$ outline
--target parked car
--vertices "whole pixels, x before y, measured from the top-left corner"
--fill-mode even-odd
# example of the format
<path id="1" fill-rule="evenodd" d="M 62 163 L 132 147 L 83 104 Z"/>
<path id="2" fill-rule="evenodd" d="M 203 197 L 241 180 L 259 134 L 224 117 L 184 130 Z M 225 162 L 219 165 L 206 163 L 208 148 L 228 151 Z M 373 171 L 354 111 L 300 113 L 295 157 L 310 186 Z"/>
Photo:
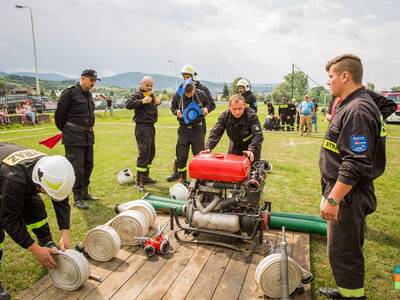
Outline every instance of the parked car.
<path id="1" fill-rule="evenodd" d="M 387 123 L 396 123 L 400 124 L 400 92 L 383 92 L 382 94 L 389 99 L 393 100 L 397 105 L 397 108 L 395 112 L 386 119 Z"/>

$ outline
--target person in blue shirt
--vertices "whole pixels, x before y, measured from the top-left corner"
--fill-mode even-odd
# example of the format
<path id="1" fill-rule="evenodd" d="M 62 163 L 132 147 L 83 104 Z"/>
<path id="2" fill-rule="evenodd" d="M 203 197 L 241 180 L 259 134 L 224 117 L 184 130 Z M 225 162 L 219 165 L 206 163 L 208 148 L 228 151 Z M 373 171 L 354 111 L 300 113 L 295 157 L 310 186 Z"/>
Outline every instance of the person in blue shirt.
<path id="1" fill-rule="evenodd" d="M 307 129 L 307 135 L 309 136 L 311 135 L 312 125 L 311 120 L 312 122 L 312 115 L 314 108 L 314 104 L 310 100 L 308 95 L 305 95 L 305 100 L 301 102 L 300 107 L 300 136 L 303 136 L 304 132 L 304 126 L 306 123 Z"/>

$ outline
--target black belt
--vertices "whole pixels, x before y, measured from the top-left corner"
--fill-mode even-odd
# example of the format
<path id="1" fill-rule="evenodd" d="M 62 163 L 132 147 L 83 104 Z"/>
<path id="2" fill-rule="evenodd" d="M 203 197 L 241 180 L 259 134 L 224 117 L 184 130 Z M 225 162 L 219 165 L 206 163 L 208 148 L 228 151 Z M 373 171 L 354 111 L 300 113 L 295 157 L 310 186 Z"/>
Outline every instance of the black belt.
<path id="1" fill-rule="evenodd" d="M 202 122 L 199 123 L 186 125 L 182 125 L 182 124 L 179 126 L 190 129 L 198 127 L 202 127 L 203 123 L 202 125 Z"/>
<path id="2" fill-rule="evenodd" d="M 93 127 L 88 127 L 75 124 L 71 122 L 67 121 L 65 125 L 75 128 L 78 128 L 84 131 L 93 131 Z"/>

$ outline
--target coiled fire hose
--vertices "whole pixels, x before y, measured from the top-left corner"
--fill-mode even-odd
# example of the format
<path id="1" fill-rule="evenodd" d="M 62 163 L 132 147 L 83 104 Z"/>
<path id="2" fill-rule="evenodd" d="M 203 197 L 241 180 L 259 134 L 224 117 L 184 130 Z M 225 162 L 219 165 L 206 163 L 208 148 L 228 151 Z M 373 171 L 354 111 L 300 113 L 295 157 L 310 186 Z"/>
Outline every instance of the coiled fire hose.
<path id="1" fill-rule="evenodd" d="M 101 282 L 101 278 L 93 274 L 90 274 L 90 265 L 88 261 L 83 254 L 79 252 L 72 249 L 68 249 L 62 252 L 60 251 L 53 256 L 57 264 L 57 268 L 49 270 L 49 275 L 52 282 L 56 287 L 66 290 L 76 290 L 90 278 Z"/>
<path id="2" fill-rule="evenodd" d="M 255 279 L 258 285 L 264 293 L 266 295 L 271 298 L 281 298 L 282 294 L 282 286 L 281 281 L 282 277 L 281 270 L 281 254 L 273 254 L 264 258 L 258 265 L 256 269 Z M 305 270 L 292 259 L 288 256 L 288 286 L 289 294 L 292 294 L 301 283 L 306 284 L 312 281 L 313 277 L 312 273 Z"/>
<path id="3" fill-rule="evenodd" d="M 157 216 L 156 212 L 151 204 L 143 200 L 137 200 L 117 205 L 114 210 L 119 214 L 103 225 L 100 225 L 89 231 L 86 235 L 84 242 L 79 243 L 76 247 L 77 251 L 84 252 L 96 261 L 108 261 L 115 257 L 119 251 L 122 245 L 135 245 L 141 242 L 134 238 L 137 236 L 143 236 L 149 231 L 149 227 L 154 224 Z"/>
<path id="4" fill-rule="evenodd" d="M 109 222 L 112 228 L 114 228 L 118 234 L 121 240 L 122 245 L 139 245 L 141 241 L 135 237 L 145 236 L 149 231 L 149 222 L 144 214 L 139 211 L 133 210 L 128 210 L 120 213 Z"/>
<path id="5" fill-rule="evenodd" d="M 100 225 L 89 231 L 86 235 L 84 245 L 79 245 L 84 248 L 84 252 L 88 254 L 91 258 L 97 261 L 108 261 L 115 257 L 119 251 L 121 247 L 121 240 L 116 230 L 108 225 Z"/>

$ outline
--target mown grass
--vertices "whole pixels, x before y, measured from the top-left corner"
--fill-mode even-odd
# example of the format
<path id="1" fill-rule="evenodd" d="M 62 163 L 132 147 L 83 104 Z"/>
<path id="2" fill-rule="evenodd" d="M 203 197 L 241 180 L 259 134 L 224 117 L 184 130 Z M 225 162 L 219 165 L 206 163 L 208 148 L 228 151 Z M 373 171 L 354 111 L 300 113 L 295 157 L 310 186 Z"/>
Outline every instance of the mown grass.
<path id="1" fill-rule="evenodd" d="M 72 209 L 71 222 L 72 244 L 82 240 L 88 230 L 107 221 L 114 216 L 114 204 L 141 198 L 134 186 L 120 186 L 116 180 L 116 173 L 126 167 L 134 168 L 136 160 L 137 150 L 133 135 L 132 112 L 124 110 L 114 111 L 114 117 L 104 117 L 103 113 L 98 113 L 96 123 L 95 165 L 91 187 L 93 194 L 102 197 L 101 201 L 91 204 L 91 209 L 87 211 Z M 387 158 L 387 168 L 385 173 L 375 184 L 378 201 L 378 210 L 368 218 L 368 225 L 364 250 L 366 255 L 366 289 L 369 299 L 398 299 L 400 291 L 395 291 L 392 272 L 395 265 L 400 263 L 400 220 L 399 216 L 400 206 L 398 199 L 400 178 L 400 125 L 388 125 Z M 273 164 L 274 169 L 267 179 L 263 197 L 272 201 L 272 210 L 279 211 L 317 214 L 319 210 L 320 190 L 319 169 L 318 165 L 319 151 L 323 136 L 319 134 L 311 137 L 300 137 L 296 134 L 280 132 L 265 132 L 262 156 Z M 5 242 L 5 254 L 2 265 L 1 278 L 4 285 L 14 296 L 30 286 L 47 273 L 28 252 L 20 248 L 7 236 Z M 170 174 L 175 153 L 176 131 L 177 122 L 167 108 L 161 108 L 156 133 L 157 154 L 153 164 L 152 175 L 160 183 L 147 189 L 153 194 L 168 196 L 169 185 L 164 178 Z M 38 145 L 38 141 L 57 132 L 54 124 L 33 127 L 23 127 L 19 126 L 0 130 L 0 140 L 12 142 L 53 154 L 64 154 L 63 145 L 57 145 L 52 151 Z M 314 298 L 318 300 L 318 287 L 324 285 L 334 285 L 326 254 L 326 237 L 311 235 L 311 264 L 315 279 L 313 285 Z M 59 237 L 53 209 L 46 195 L 45 200 L 53 233 L 57 241 Z M 222 104 L 207 117 L 208 129 L 212 127 L 221 111 L 225 109 L 226 104 Z M 225 136 L 215 151 L 225 152 L 227 148 L 227 139 Z M 266 107 L 262 104 L 259 109 L 260 120 L 264 120 Z M 319 117 L 319 129 L 322 133 L 328 125 Z M 20 129 L 34 129 L 29 131 L 14 132 Z"/>

